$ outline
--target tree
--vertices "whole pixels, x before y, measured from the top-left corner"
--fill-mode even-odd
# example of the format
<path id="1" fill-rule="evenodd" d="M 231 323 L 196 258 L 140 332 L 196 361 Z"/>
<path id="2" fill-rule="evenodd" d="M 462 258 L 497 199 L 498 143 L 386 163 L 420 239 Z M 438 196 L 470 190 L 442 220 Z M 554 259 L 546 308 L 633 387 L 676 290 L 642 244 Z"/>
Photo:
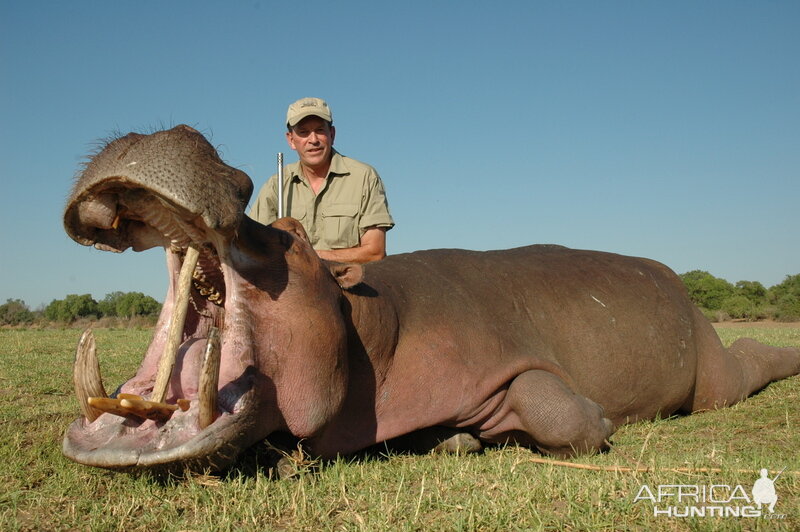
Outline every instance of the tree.
<path id="1" fill-rule="evenodd" d="M 787 276 L 783 282 L 770 288 L 768 292 L 768 300 L 777 307 L 776 316 L 779 320 L 790 321 L 800 320 L 800 274 Z"/>
<path id="2" fill-rule="evenodd" d="M 70 323 L 79 318 L 86 318 L 106 316 L 128 318 L 136 316 L 157 316 L 161 309 L 161 304 L 151 297 L 139 292 L 124 293 L 118 291 L 107 294 L 98 304 L 89 294 L 81 295 L 69 295 L 63 300 L 54 300 L 44 309 L 44 317 L 51 321 Z"/>
<path id="3" fill-rule="evenodd" d="M 753 303 L 759 305 L 766 303 L 767 290 L 759 281 L 746 281 L 738 281 L 735 286 L 737 295 L 745 297 Z"/>
<path id="4" fill-rule="evenodd" d="M 69 323 L 83 317 L 97 317 L 99 313 L 98 304 L 89 294 L 80 295 L 70 294 L 63 300 L 53 300 L 45 309 L 44 314 L 46 318 L 52 321 L 57 321 Z"/>
<path id="5" fill-rule="evenodd" d="M 724 301 L 734 295 L 735 288 L 732 284 L 723 279 L 715 277 L 706 271 L 694 270 L 680 275 L 689 293 L 690 299 L 699 307 L 711 310 L 721 310 Z"/>
<path id="6" fill-rule="evenodd" d="M 745 296 L 740 294 L 727 298 L 722 304 L 722 310 L 732 318 L 737 319 L 741 319 L 754 320 L 758 318 L 758 313 L 759 311 L 755 303 Z"/>
<path id="7" fill-rule="evenodd" d="M 17 325 L 25 323 L 30 323 L 34 321 L 34 315 L 27 306 L 24 301 L 17 299 L 7 299 L 6 303 L 0 306 L 0 325 Z"/>
<path id="8" fill-rule="evenodd" d="M 160 312 L 161 304 L 151 297 L 139 292 L 122 293 L 116 300 L 116 315 L 122 317 L 145 316 L 156 315 Z"/>
<path id="9" fill-rule="evenodd" d="M 125 294 L 119 290 L 106 295 L 103 300 L 98 302 L 98 310 L 102 316 L 111 316 L 109 317 L 117 316 L 117 306 L 119 299 Z"/>

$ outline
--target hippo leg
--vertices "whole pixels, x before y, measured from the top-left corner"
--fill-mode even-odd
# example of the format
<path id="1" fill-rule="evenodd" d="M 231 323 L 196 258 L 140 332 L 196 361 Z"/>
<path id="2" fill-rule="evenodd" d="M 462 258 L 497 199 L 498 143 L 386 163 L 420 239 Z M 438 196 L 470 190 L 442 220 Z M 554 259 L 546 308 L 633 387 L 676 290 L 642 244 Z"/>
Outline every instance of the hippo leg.
<path id="1" fill-rule="evenodd" d="M 682 409 L 688 413 L 725 407 L 740 401 L 771 382 L 800 373 L 800 350 L 793 348 L 781 348 L 764 345 L 752 339 L 744 338 L 737 340 L 726 350 L 715 335 L 703 335 L 698 350 L 698 367 L 694 392 Z"/>
<path id="2" fill-rule="evenodd" d="M 551 373 L 541 370 L 532 370 L 520 374 L 511 382 L 500 414 L 501 418 L 495 426 L 479 435 L 479 439 L 498 442 L 511 441 L 525 445 L 534 446 L 544 453 L 560 456 L 571 456 L 582 453 L 599 451 L 607 447 L 607 440 L 614 431 L 613 423 L 604 416 L 603 408 L 593 401 L 572 391 L 562 379 Z"/>

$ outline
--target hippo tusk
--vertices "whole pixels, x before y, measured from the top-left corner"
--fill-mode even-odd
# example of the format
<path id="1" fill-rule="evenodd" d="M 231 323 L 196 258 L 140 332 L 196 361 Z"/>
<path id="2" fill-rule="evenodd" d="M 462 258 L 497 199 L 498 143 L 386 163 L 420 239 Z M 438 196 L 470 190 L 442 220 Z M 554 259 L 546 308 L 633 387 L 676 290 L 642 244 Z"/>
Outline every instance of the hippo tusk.
<path id="1" fill-rule="evenodd" d="M 204 355 L 199 382 L 199 402 L 198 423 L 200 428 L 204 429 L 210 425 L 214 420 L 217 408 L 218 388 L 219 376 L 221 361 L 221 346 L 219 332 L 216 327 L 212 327 L 209 332 L 208 338 Z"/>
<path id="2" fill-rule="evenodd" d="M 121 393 L 115 398 L 109 398 L 103 385 L 97 357 L 95 340 L 91 329 L 86 329 L 79 340 L 73 372 L 73 378 L 77 395 L 81 410 L 88 421 L 92 422 L 105 412 L 124 417 L 135 416 L 142 418 L 166 421 L 179 408 L 184 411 L 188 409 L 188 401 L 180 398 L 177 405 L 171 405 L 146 401 L 137 395 Z"/>
<path id="3" fill-rule="evenodd" d="M 73 370 L 73 379 L 79 404 L 82 412 L 89 422 L 94 421 L 103 412 L 90 404 L 90 397 L 106 398 L 107 394 L 103 385 L 98 360 L 96 354 L 96 346 L 94 337 L 91 329 L 86 329 L 78 342 Z"/>
<path id="4" fill-rule="evenodd" d="M 176 293 L 175 310 L 171 318 L 166 344 L 160 361 L 155 384 L 149 400 L 156 403 L 164 403 L 169 383 L 172 374 L 183 335 L 183 330 L 188 309 L 192 276 L 199 259 L 199 249 L 191 244 L 187 249 L 179 275 L 178 284 Z"/>

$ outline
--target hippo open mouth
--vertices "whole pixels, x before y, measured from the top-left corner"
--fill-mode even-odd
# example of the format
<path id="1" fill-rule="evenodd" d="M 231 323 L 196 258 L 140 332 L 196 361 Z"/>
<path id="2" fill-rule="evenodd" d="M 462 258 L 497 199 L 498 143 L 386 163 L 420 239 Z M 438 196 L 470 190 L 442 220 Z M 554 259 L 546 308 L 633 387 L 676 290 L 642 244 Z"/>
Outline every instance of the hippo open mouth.
<path id="1" fill-rule="evenodd" d="M 139 144 L 140 135 L 129 135 L 111 143 L 105 151 L 111 155 L 89 163 L 71 197 L 65 215 L 65 227 L 70 236 L 82 244 L 119 252 L 131 247 L 137 251 L 159 246 L 166 249 L 170 281 L 168 293 L 151 343 L 137 374 L 108 397 L 102 384 L 92 331 L 86 331 L 79 342 L 74 371 L 75 388 L 83 415 L 68 428 L 63 445 L 65 455 L 83 464 L 118 469 L 183 465 L 221 468 L 231 461 L 251 434 L 256 401 L 251 317 L 240 297 L 241 285 L 229 265 L 230 240 L 253 186 L 245 174 L 222 164 L 211 169 L 217 176 L 221 170 L 230 175 L 198 186 L 213 187 L 215 183 L 232 184 L 235 193 L 217 194 L 207 189 L 205 196 L 214 196 L 214 208 L 175 202 L 176 192 L 136 179 L 134 171 L 161 159 L 153 150 L 153 143 Z M 200 138 L 190 146 L 191 154 L 171 153 L 170 157 L 186 161 L 219 160 L 214 149 L 190 128 L 183 126 L 171 131 Z M 197 158 L 197 150 L 206 150 L 208 157 Z M 187 169 L 205 175 L 210 169 Z"/>

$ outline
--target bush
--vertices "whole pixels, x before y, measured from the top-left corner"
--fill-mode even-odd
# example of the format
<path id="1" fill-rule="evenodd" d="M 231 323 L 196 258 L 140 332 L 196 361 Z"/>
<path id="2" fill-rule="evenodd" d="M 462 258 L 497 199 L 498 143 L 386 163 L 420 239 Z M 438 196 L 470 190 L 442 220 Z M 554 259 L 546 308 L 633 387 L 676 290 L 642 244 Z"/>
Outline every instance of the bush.
<path id="1" fill-rule="evenodd" d="M 131 292 L 122 295 L 117 301 L 116 312 L 117 316 L 130 318 L 136 316 L 154 316 L 158 315 L 161 309 L 161 304 L 151 297 L 139 292 Z"/>
<path id="2" fill-rule="evenodd" d="M 71 323 L 79 318 L 97 317 L 99 313 L 98 303 L 88 294 L 80 295 L 70 294 L 63 300 L 54 300 L 44 309 L 44 316 L 49 320 L 67 323 Z"/>
<path id="3" fill-rule="evenodd" d="M 70 324 L 80 320 L 96 320 L 102 317 L 109 318 L 131 319 L 137 317 L 149 318 L 144 322 L 149 323 L 158 316 L 161 310 L 161 304 L 151 297 L 139 292 L 111 292 L 99 304 L 89 294 L 79 295 L 69 295 L 63 300 L 53 300 L 44 310 L 44 317 L 50 321 Z"/>
<path id="4" fill-rule="evenodd" d="M 731 318 L 738 319 L 744 319 L 753 320 L 757 319 L 757 307 L 755 303 L 743 295 L 735 295 L 728 298 L 722 303 L 722 308 Z"/>
<path id="5" fill-rule="evenodd" d="M 745 297 L 755 305 L 762 305 L 766 303 L 767 299 L 767 290 L 759 281 L 738 281 L 735 286 L 737 295 Z"/>
<path id="6" fill-rule="evenodd" d="M 690 299 L 699 307 L 714 311 L 717 310 L 722 310 L 723 302 L 734 295 L 734 286 L 726 280 L 714 277 L 710 273 L 698 270 L 694 270 L 680 275 L 689 294 Z"/>
<path id="7" fill-rule="evenodd" d="M 800 320 L 800 274 L 788 276 L 783 282 L 770 288 L 767 295 L 768 300 L 776 307 L 775 318 L 781 321 L 796 321 Z"/>
<path id="8" fill-rule="evenodd" d="M 800 321 L 800 297 L 792 294 L 786 294 L 779 299 L 776 304 L 777 308 L 776 317 L 779 321 Z"/>
<path id="9" fill-rule="evenodd" d="M 15 299 L 7 299 L 6 303 L 0 306 L 0 325 L 12 325 L 29 324 L 33 322 L 35 317 L 23 300 Z"/>
<path id="10" fill-rule="evenodd" d="M 767 289 L 758 281 L 738 281 L 735 286 L 704 271 L 695 270 L 680 275 L 692 301 L 710 321 L 716 322 L 731 318 L 753 320 L 769 318 L 784 321 L 800 321 L 800 274 L 789 276 L 780 284 Z"/>
<path id="11" fill-rule="evenodd" d="M 130 318 L 136 316 L 157 316 L 160 312 L 161 308 L 161 304 L 151 297 L 139 292 L 131 292 L 127 293 L 119 292 L 114 292 L 106 295 L 104 299 L 98 304 L 102 316 L 109 317 L 115 316 L 125 318 Z"/>

